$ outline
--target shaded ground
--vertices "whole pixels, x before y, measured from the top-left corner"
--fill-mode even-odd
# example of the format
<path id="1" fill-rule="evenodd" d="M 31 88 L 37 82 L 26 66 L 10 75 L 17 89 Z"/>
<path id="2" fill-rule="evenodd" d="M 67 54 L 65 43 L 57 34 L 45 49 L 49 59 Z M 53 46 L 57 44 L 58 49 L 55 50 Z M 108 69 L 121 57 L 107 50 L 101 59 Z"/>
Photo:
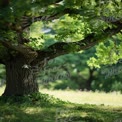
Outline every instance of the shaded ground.
<path id="1" fill-rule="evenodd" d="M 65 102 L 58 99 L 53 98 L 53 97 L 46 94 L 34 94 L 34 95 L 22 97 L 16 97 L 6 98 L 0 97 L 0 122 L 121 122 L 122 120 L 122 107 L 117 108 L 108 106 L 100 105 L 99 106 L 95 105 L 83 104 L 85 105 L 78 104 L 74 104 L 69 102 Z"/>

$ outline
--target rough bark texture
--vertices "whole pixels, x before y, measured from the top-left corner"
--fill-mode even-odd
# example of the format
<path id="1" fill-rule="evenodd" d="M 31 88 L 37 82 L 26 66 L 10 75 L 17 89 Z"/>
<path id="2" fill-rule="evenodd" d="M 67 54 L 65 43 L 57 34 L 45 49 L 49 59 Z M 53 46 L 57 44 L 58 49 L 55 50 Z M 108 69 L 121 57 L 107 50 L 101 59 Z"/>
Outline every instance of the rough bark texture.
<path id="1" fill-rule="evenodd" d="M 18 95 L 22 95 L 29 94 L 33 93 L 38 92 L 38 85 L 36 81 L 36 77 L 37 73 L 36 74 L 34 70 L 32 69 L 34 68 L 25 64 L 23 59 L 21 58 L 18 59 L 16 58 L 6 63 L 6 87 L 3 95 L 5 96 Z"/>

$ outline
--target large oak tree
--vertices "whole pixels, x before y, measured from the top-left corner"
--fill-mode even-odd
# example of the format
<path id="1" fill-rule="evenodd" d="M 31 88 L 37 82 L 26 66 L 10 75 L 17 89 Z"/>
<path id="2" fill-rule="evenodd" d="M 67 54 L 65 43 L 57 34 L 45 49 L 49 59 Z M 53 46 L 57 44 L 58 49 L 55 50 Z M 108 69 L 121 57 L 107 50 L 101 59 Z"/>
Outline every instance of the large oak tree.
<path id="1" fill-rule="evenodd" d="M 59 56 L 73 52 L 87 49 L 93 46 L 102 41 L 104 41 L 108 38 L 112 38 L 115 34 L 121 33 L 122 27 L 122 22 L 121 18 L 122 12 L 121 10 L 122 6 L 121 1 L 115 0 L 107 2 L 104 0 L 46 0 L 0 0 L 0 63 L 5 65 L 6 71 L 6 87 L 3 95 L 21 95 L 33 93 L 38 91 L 38 85 L 36 81 L 37 76 L 40 68 L 43 67 L 45 59 L 49 60 Z M 35 21 L 40 21 L 44 23 L 52 23 L 51 26 L 52 29 L 56 27 L 58 31 L 55 30 L 56 36 L 58 36 L 58 41 L 44 48 L 40 48 L 36 49 L 29 43 L 40 39 L 35 40 L 27 36 L 29 29 Z M 69 23 L 69 28 L 65 18 L 65 14 L 73 20 L 73 21 Z M 77 36 L 77 32 L 82 38 L 78 40 L 75 39 L 73 40 L 73 35 Z M 63 25 L 59 28 L 54 24 L 59 22 L 59 23 Z M 80 27 L 77 23 L 81 23 L 84 25 L 84 29 Z M 67 38 L 72 39 L 71 41 L 63 41 Z M 59 21 L 63 18 L 65 23 Z M 77 19 L 77 21 L 74 25 L 73 22 Z M 36 67 L 39 70 L 35 70 Z M 72 25 L 73 23 L 73 29 Z"/>

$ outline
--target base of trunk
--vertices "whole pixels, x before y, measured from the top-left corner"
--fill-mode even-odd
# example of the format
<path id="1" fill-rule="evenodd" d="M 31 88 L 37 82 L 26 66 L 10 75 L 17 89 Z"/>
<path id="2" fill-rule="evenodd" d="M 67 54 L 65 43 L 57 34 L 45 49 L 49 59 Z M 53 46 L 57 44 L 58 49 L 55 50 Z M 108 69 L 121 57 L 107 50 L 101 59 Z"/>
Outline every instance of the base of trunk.
<path id="1" fill-rule="evenodd" d="M 33 71 L 32 67 L 31 66 L 29 67 L 24 67 L 25 64 L 23 60 L 19 59 L 15 59 L 17 60 L 12 60 L 12 61 L 7 63 L 6 66 L 6 86 L 5 90 L 3 94 L 3 96 L 18 96 L 18 95 L 20 96 L 28 94 L 37 93 L 39 91 L 37 82 L 36 81 L 36 75 Z"/>

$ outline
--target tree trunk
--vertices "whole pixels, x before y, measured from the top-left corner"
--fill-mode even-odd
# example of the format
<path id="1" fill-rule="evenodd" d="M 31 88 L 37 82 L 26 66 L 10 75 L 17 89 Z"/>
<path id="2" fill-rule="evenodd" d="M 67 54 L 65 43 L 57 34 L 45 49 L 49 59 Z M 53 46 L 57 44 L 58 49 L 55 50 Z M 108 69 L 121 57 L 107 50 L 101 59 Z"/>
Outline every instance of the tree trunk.
<path id="1" fill-rule="evenodd" d="M 94 74 L 94 69 L 89 69 L 89 77 L 86 82 L 86 88 L 89 92 L 91 89 L 91 84 L 94 78 L 93 72 Z"/>
<path id="2" fill-rule="evenodd" d="M 22 95 L 34 93 L 38 92 L 38 85 L 36 81 L 36 77 L 37 75 L 33 69 L 33 67 L 31 66 L 26 65 L 25 61 L 21 58 L 17 59 L 16 57 L 16 59 L 12 59 L 12 60 L 6 63 L 6 86 L 5 90 L 3 94 L 5 96 L 18 95 Z"/>

